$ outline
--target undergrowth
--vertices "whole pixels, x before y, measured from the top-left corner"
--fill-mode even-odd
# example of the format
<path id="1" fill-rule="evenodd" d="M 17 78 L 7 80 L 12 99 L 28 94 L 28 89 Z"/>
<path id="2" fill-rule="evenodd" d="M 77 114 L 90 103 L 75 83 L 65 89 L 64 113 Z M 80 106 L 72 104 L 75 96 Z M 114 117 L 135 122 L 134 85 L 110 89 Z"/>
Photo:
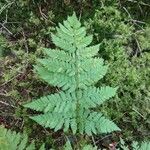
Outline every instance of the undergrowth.
<path id="1" fill-rule="evenodd" d="M 35 60 L 43 55 L 43 47 L 54 47 L 54 46 L 49 35 L 55 32 L 54 26 L 55 26 L 74 10 L 79 17 L 81 22 L 85 24 L 88 29 L 87 33 L 94 34 L 92 44 L 96 44 L 101 43 L 100 47 L 99 56 L 102 56 L 105 60 L 105 65 L 109 64 L 109 68 L 107 74 L 101 81 L 96 84 L 97 88 L 101 86 L 109 85 L 113 87 L 118 86 L 117 94 L 112 100 L 107 102 L 97 109 L 97 111 L 101 110 L 104 115 L 113 119 L 113 120 L 122 130 L 121 136 L 128 144 L 132 141 L 141 141 L 149 139 L 149 100 L 150 96 L 149 92 L 150 78 L 149 74 L 150 74 L 149 66 L 150 58 L 149 49 L 150 51 L 149 37 L 150 33 L 149 26 L 150 21 L 149 16 L 150 7 L 149 0 L 134 1 L 102 0 L 100 3 L 99 0 L 88 1 L 56 1 L 38 0 L 26 1 L 22 0 L 16 1 L 6 0 L 1 0 L 0 5 L 0 88 L 0 96 L 1 100 L 0 107 L 0 123 L 5 125 L 9 128 L 21 131 L 25 130 L 33 138 L 37 141 L 39 137 L 40 141 L 42 141 L 46 139 L 44 135 L 49 136 L 45 141 L 50 141 L 51 144 L 58 143 L 63 144 L 61 143 L 63 135 L 60 133 L 55 133 L 45 130 L 37 125 L 28 118 L 27 110 L 21 107 L 21 104 L 26 102 L 32 99 L 36 99 L 41 96 L 58 91 L 59 89 L 49 86 L 35 76 L 32 65 L 35 64 Z M 104 138 L 99 135 L 93 139 L 97 140 Z M 100 146 L 104 143 L 100 140 Z M 39 133 L 39 129 L 42 131 Z"/>

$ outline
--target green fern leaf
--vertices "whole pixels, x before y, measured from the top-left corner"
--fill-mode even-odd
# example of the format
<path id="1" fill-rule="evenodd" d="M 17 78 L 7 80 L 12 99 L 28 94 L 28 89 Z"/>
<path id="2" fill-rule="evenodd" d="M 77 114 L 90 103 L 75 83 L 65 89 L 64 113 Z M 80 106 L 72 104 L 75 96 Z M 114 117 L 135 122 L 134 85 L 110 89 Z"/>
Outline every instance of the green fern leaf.
<path id="1" fill-rule="evenodd" d="M 86 58 L 90 58 L 97 55 L 97 52 L 98 54 L 100 44 L 98 44 L 98 45 L 87 47 L 83 49 L 79 49 L 79 53 L 81 54 L 81 57 Z"/>
<path id="2" fill-rule="evenodd" d="M 97 150 L 97 147 L 94 147 L 91 145 L 84 144 L 86 145 L 82 146 L 81 150 Z M 68 141 L 70 140 L 68 140 L 65 145 L 63 149 L 64 150 L 73 150 L 73 149 L 70 142 Z"/>
<path id="3" fill-rule="evenodd" d="M 91 108 L 96 107 L 96 106 L 101 104 L 105 101 L 114 96 L 115 96 L 117 88 L 113 88 L 108 86 L 99 88 L 93 87 L 91 87 L 84 91 L 83 96 L 83 97 L 80 102 L 81 102 L 81 105 L 86 108 Z"/>
<path id="4" fill-rule="evenodd" d="M 42 50 L 44 51 L 44 53 L 49 57 L 47 58 L 51 58 L 53 60 L 57 60 L 65 62 L 70 62 L 72 60 L 71 56 L 67 54 L 67 53 L 63 51 L 55 50 L 51 49 L 51 50 L 46 48 Z"/>
<path id="5" fill-rule="evenodd" d="M 142 142 L 142 143 L 139 150 L 149 150 L 150 148 L 150 142 Z"/>
<path id="6" fill-rule="evenodd" d="M 68 141 L 67 141 L 63 149 L 64 150 L 73 150 L 70 142 Z"/>
<path id="7" fill-rule="evenodd" d="M 70 93 L 66 94 L 65 92 L 59 92 L 61 93 L 52 94 L 47 96 L 41 97 L 41 98 L 31 102 L 32 103 L 25 104 L 24 107 L 30 108 L 37 111 L 42 111 L 46 113 L 49 112 L 56 112 L 60 113 L 64 112 L 64 113 L 66 112 L 75 111 L 76 107 L 75 109 L 75 97 L 74 93 Z"/>
<path id="8" fill-rule="evenodd" d="M 26 149 L 27 150 L 35 150 L 35 144 L 33 143 L 29 145 Z"/>
<path id="9" fill-rule="evenodd" d="M 87 115 L 86 113 L 84 118 L 85 122 L 85 133 L 89 135 L 92 135 L 92 133 L 96 134 L 97 133 L 109 133 L 115 130 L 117 131 L 121 131 L 120 130 L 113 122 L 108 119 L 105 118 L 101 113 L 93 112 L 94 113 L 88 112 L 89 114 Z"/>
<path id="10" fill-rule="evenodd" d="M 147 141 L 142 142 L 141 145 L 137 142 L 134 141 L 132 144 L 132 146 L 133 150 L 149 150 L 150 148 L 150 142 L 145 142 Z"/>
<path id="11" fill-rule="evenodd" d="M 28 139 L 27 135 L 23 134 L 17 133 L 14 131 L 8 130 L 2 126 L 0 126 L 0 150 L 35 150 L 36 148 L 35 149 L 35 145 L 34 143 L 28 144 Z M 43 144 L 42 147 L 41 146 L 40 150 L 45 150 L 45 148 Z"/>
<path id="12" fill-rule="evenodd" d="M 82 150 L 97 150 L 97 147 L 93 147 L 92 145 L 85 145 Z"/>
<path id="13" fill-rule="evenodd" d="M 74 13 L 73 15 L 68 17 L 66 21 L 63 22 L 63 24 L 59 23 L 59 25 L 56 29 L 57 33 L 51 35 L 52 40 L 56 47 L 56 49 L 45 49 L 43 50 L 46 55 L 43 59 L 37 59 L 37 63 L 34 67 L 35 71 L 42 80 L 46 81 L 50 85 L 59 87 L 62 91 L 58 93 L 42 97 L 29 103 L 24 105 L 26 107 L 37 111 L 41 111 L 42 114 L 30 117 L 32 119 L 44 127 L 48 127 L 56 131 L 62 128 L 66 132 L 71 129 L 74 134 L 77 133 L 83 134 L 85 133 L 89 135 L 100 133 L 106 133 L 118 130 L 120 130 L 113 122 L 107 119 L 99 113 L 90 111 L 90 108 L 94 108 L 103 103 L 107 100 L 115 95 L 117 88 L 113 88 L 108 86 L 99 88 L 93 87 L 97 82 L 104 77 L 108 69 L 108 66 L 104 65 L 104 62 L 102 58 L 97 58 L 96 56 L 99 50 L 99 44 L 92 46 L 91 44 L 93 39 L 93 35 L 87 35 L 85 27 L 81 27 L 81 24 Z"/>

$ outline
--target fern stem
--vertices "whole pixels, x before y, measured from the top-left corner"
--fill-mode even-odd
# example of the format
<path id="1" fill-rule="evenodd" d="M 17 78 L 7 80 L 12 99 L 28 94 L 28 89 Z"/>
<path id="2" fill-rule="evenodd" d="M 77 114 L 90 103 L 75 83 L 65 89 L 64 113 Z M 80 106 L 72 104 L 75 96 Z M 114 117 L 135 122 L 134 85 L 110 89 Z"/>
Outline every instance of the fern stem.
<path id="1" fill-rule="evenodd" d="M 80 121 L 80 117 L 79 113 L 80 109 L 79 101 L 79 97 L 78 93 L 79 89 L 79 81 L 80 83 L 79 78 L 79 70 L 78 66 L 79 66 L 78 56 L 78 52 L 76 51 L 79 49 L 76 49 L 75 54 L 75 75 L 76 87 L 75 91 L 76 99 L 76 114 L 77 128 L 78 130 L 78 126 Z M 76 45 L 76 42 L 75 43 Z"/>

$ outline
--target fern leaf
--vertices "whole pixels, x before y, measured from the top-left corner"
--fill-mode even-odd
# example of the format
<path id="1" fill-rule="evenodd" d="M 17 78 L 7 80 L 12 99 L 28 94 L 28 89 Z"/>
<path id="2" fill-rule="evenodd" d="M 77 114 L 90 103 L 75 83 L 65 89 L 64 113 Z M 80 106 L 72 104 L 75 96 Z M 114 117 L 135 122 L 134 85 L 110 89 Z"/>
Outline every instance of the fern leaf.
<path id="1" fill-rule="evenodd" d="M 38 59 L 37 62 L 39 63 L 49 71 L 52 72 L 57 73 L 55 72 L 65 74 L 65 72 L 69 72 L 67 73 L 71 72 L 70 73 L 75 70 L 75 66 L 72 64 L 67 62 L 63 62 L 59 63 L 61 62 L 57 60 L 41 59 Z"/>
<path id="2" fill-rule="evenodd" d="M 26 145 L 26 144 L 28 141 L 28 137 L 25 135 L 23 135 L 23 139 L 22 140 L 18 146 L 18 150 L 22 150 L 25 149 Z"/>
<path id="3" fill-rule="evenodd" d="M 85 145 L 82 150 L 97 150 L 97 147 L 93 147 L 92 145 Z"/>
<path id="4" fill-rule="evenodd" d="M 70 75 L 64 74 L 63 74 L 55 72 L 56 73 L 51 72 L 45 68 L 40 66 L 36 66 L 35 68 L 39 76 L 41 76 L 41 78 L 51 85 L 61 87 L 62 85 L 63 90 L 71 89 L 74 84 L 75 86 L 75 78 L 73 77 L 68 76 Z M 73 87 L 73 90 L 75 90 L 75 87 Z"/>
<path id="5" fill-rule="evenodd" d="M 34 143 L 28 144 L 28 139 L 27 135 L 23 134 L 17 133 L 14 131 L 8 130 L 2 126 L 0 126 L 0 149 L 3 150 L 35 150 L 36 148 L 35 149 L 35 145 Z M 40 150 L 45 150 L 44 144 Z"/>
<path id="6" fill-rule="evenodd" d="M 139 150 L 140 147 L 138 142 L 137 141 L 133 141 L 132 144 L 132 146 L 133 150 Z M 123 146 L 125 142 L 121 139 L 123 142 L 123 144 L 121 143 Z"/>
<path id="7" fill-rule="evenodd" d="M 59 25 L 60 28 L 56 28 L 57 30 L 57 36 L 62 39 L 65 40 L 71 44 L 73 44 L 74 40 L 73 35 L 72 37 L 72 33 L 71 35 L 70 33 L 65 27 L 60 24 Z"/>
<path id="8" fill-rule="evenodd" d="M 63 149 L 64 150 L 73 150 L 70 142 L 68 141 L 67 141 Z"/>
<path id="9" fill-rule="evenodd" d="M 49 49 L 45 48 L 44 50 L 43 48 L 44 53 L 49 57 L 47 58 L 50 58 L 54 60 L 59 60 L 64 62 L 68 62 L 72 60 L 71 56 L 66 53 L 67 52 L 62 51 L 55 49 L 57 50 Z"/>
<path id="10" fill-rule="evenodd" d="M 29 146 L 27 146 L 26 150 L 35 150 L 35 144 L 34 143 L 30 144 Z"/>
<path id="11" fill-rule="evenodd" d="M 133 141 L 131 145 L 132 146 L 132 150 L 149 150 L 150 148 L 150 142 L 148 141 L 144 141 L 140 144 L 139 142 L 135 141 Z M 129 150 L 129 147 L 128 149 L 129 146 L 125 146 L 125 143 L 123 139 L 120 139 L 121 144 L 121 148 L 124 150 Z"/>
<path id="12" fill-rule="evenodd" d="M 84 144 L 86 145 L 82 146 L 81 150 L 97 150 L 97 147 L 94 147 L 91 145 Z M 65 145 L 63 149 L 64 150 L 73 150 L 73 149 L 70 142 L 68 141 L 70 140 L 68 140 Z"/>
<path id="13" fill-rule="evenodd" d="M 83 96 L 80 102 L 81 102 L 81 105 L 86 108 L 91 108 L 96 107 L 96 106 L 101 104 L 112 97 L 115 96 L 117 89 L 118 88 L 114 88 L 107 86 L 105 87 L 98 88 L 94 87 L 90 87 L 86 90 L 83 91 Z"/>
<path id="14" fill-rule="evenodd" d="M 90 45 L 93 39 L 93 37 L 94 36 L 90 35 L 85 37 L 79 41 L 77 41 L 77 48 L 80 49 L 84 48 Z"/>
<path id="15" fill-rule="evenodd" d="M 139 150 L 149 150 L 150 148 L 150 142 L 145 142 L 147 141 L 143 142 L 142 142 L 140 147 Z"/>
<path id="16" fill-rule="evenodd" d="M 92 46 L 84 48 L 85 49 L 79 49 L 79 52 L 83 58 L 90 58 L 97 55 L 97 52 L 98 54 L 100 44 L 99 44 Z"/>
<path id="17" fill-rule="evenodd" d="M 68 19 L 67 19 L 70 24 L 73 28 L 74 29 L 76 29 L 80 28 L 81 24 L 78 20 L 78 19 L 75 13 L 73 13 L 73 15 L 68 17 Z"/>
<path id="18" fill-rule="evenodd" d="M 75 118 L 71 120 L 70 125 L 73 133 L 74 135 L 77 131 L 77 122 Z"/>
<path id="19" fill-rule="evenodd" d="M 57 36 L 52 34 L 51 37 L 52 37 L 52 41 L 54 42 L 56 46 L 66 51 L 66 52 L 70 52 L 71 53 L 75 51 L 76 49 L 76 48 L 73 44 L 69 43 L 65 40 Z"/>
<path id="20" fill-rule="evenodd" d="M 75 107 L 75 102 L 74 104 L 75 100 L 75 96 L 73 94 L 75 93 L 70 93 L 66 94 L 65 92 L 59 92 L 61 93 L 52 94 L 47 96 L 41 97 L 41 98 L 24 105 L 24 107 L 30 108 L 37 111 L 42 111 L 46 113 L 49 112 L 57 112 L 62 113 L 62 112 L 66 113 L 67 112 L 74 111 Z"/>
<path id="21" fill-rule="evenodd" d="M 104 117 L 101 117 L 99 121 L 97 122 L 96 123 L 97 129 L 99 133 L 110 133 L 114 131 L 121 131 L 119 127 L 112 121 L 111 121 L 108 119 Z"/>
<path id="22" fill-rule="evenodd" d="M 62 128 L 63 127 L 64 127 L 64 131 L 67 131 L 70 126 L 74 134 L 75 134 L 77 130 L 76 119 L 75 121 L 75 116 L 74 112 L 62 113 L 53 112 L 51 113 L 47 113 L 35 116 L 30 117 L 31 119 L 35 121 L 39 124 L 45 127 L 49 127 L 55 130 L 56 131 Z"/>
<path id="23" fill-rule="evenodd" d="M 45 144 L 42 144 L 39 150 L 45 150 Z"/>
<path id="24" fill-rule="evenodd" d="M 51 34 L 52 40 L 56 47 L 56 49 L 43 49 L 46 54 L 45 58 L 39 59 L 37 61 L 37 65 L 34 66 L 35 70 L 39 77 L 45 81 L 50 85 L 59 87 L 63 90 L 56 94 L 52 94 L 33 101 L 23 106 L 37 111 L 41 111 L 43 113 L 40 115 L 30 117 L 32 119 L 41 125 L 45 127 L 50 127 L 56 131 L 62 128 L 65 132 L 71 129 L 74 134 L 78 132 L 82 134 L 86 133 L 89 135 L 100 133 L 106 133 L 111 132 L 116 130 L 120 130 L 113 122 L 109 120 L 102 116 L 102 114 L 95 112 L 91 112 L 90 108 L 94 108 L 96 107 L 115 95 L 117 88 L 112 88 L 108 86 L 99 88 L 93 86 L 107 73 L 108 66 L 104 65 L 104 62 L 102 58 L 95 58 L 99 50 L 99 44 L 92 46 L 91 45 L 93 39 L 93 35 L 87 35 L 85 27 L 81 27 L 81 24 L 74 13 L 73 15 L 68 17 L 66 21 L 65 21 L 56 28 L 57 34 Z"/>
<path id="25" fill-rule="evenodd" d="M 82 27 L 74 31 L 74 34 L 79 37 L 78 38 L 77 40 L 79 41 L 85 37 L 86 35 L 86 31 L 85 27 Z"/>
<path id="26" fill-rule="evenodd" d="M 85 127 L 85 133 L 89 135 L 92 135 L 92 133 L 109 133 L 113 131 L 120 131 L 120 130 L 113 122 L 108 119 L 105 118 L 101 113 L 93 112 L 94 113 L 90 113 L 87 118 L 85 116 L 85 122 L 86 120 Z"/>

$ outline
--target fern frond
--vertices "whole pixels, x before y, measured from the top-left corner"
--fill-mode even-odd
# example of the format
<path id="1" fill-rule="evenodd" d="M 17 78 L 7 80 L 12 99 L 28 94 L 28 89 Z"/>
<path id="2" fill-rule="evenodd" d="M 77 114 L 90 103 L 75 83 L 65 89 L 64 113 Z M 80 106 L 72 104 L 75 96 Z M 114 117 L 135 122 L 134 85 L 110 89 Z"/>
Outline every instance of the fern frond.
<path id="1" fill-rule="evenodd" d="M 52 40 L 55 44 L 55 45 L 61 49 L 65 50 L 64 51 L 72 53 L 75 52 L 76 48 L 74 45 L 65 40 L 61 38 L 56 35 L 52 34 L 52 36 L 51 34 Z"/>
<path id="2" fill-rule="evenodd" d="M 96 106 L 101 104 L 112 97 L 115 96 L 117 89 L 118 88 L 114 88 L 107 86 L 105 87 L 98 88 L 94 87 L 90 87 L 83 91 L 83 96 L 80 102 L 81 102 L 81 105 L 86 108 L 91 108 L 96 107 Z"/>
<path id="3" fill-rule="evenodd" d="M 52 72 L 51 72 L 45 68 L 41 66 L 35 66 L 36 71 L 37 71 L 39 76 L 41 76 L 41 78 L 51 85 L 59 87 L 62 87 L 63 90 L 66 90 L 70 89 L 70 91 L 74 91 L 76 87 L 75 86 L 75 77 L 71 77 L 69 74 L 65 74 L 54 72 L 56 73 Z"/>
<path id="4" fill-rule="evenodd" d="M 78 49 L 82 49 L 90 45 L 93 39 L 93 37 L 94 36 L 91 35 L 87 36 L 83 38 L 79 41 L 77 41 L 77 47 Z"/>
<path id="5" fill-rule="evenodd" d="M 27 135 L 23 134 L 17 133 L 14 131 L 8 130 L 2 126 L 0 126 L 0 149 L 3 150 L 35 150 L 36 148 L 35 149 L 35 145 L 34 143 L 28 144 L 28 139 Z M 44 143 L 39 150 L 45 150 Z"/>
<path id="6" fill-rule="evenodd" d="M 84 132 L 88 135 L 90 136 L 91 135 L 94 133 L 94 134 L 101 133 L 109 133 L 115 130 L 117 131 L 121 131 L 120 130 L 117 126 L 117 125 L 113 123 L 113 122 L 106 118 L 100 113 L 94 112 L 88 112 L 84 114 L 84 117 L 82 121 L 84 121 L 84 130 L 83 128 L 79 128 L 82 129 L 79 131 L 83 133 Z"/>
<path id="7" fill-rule="evenodd" d="M 97 150 L 97 147 L 93 147 L 92 145 L 85 145 L 82 150 Z"/>
<path id="8" fill-rule="evenodd" d="M 115 131 L 121 131 L 119 127 L 112 121 L 108 119 L 103 116 L 101 115 L 103 114 L 98 113 L 100 114 L 96 114 L 99 116 L 99 120 L 95 120 L 97 119 L 97 116 L 95 116 L 95 113 L 92 114 L 93 116 L 92 120 L 91 117 L 89 120 L 91 119 L 91 121 L 94 121 L 97 129 L 98 131 L 98 133 L 109 133 Z"/>
<path id="9" fill-rule="evenodd" d="M 131 150 L 149 150 L 150 148 L 150 142 L 148 141 L 144 141 L 140 144 L 139 142 L 135 141 L 133 141 L 131 145 L 132 149 L 131 147 Z M 120 144 L 122 150 L 129 150 L 129 146 L 126 146 L 124 141 L 121 137 L 120 142 L 121 142 L 121 146 Z M 120 150 L 120 149 L 119 148 L 119 150 Z"/>
<path id="10" fill-rule="evenodd" d="M 79 49 L 79 53 L 81 54 L 81 57 L 86 58 L 90 58 L 97 55 L 97 52 L 98 54 L 100 44 L 96 44 L 98 45 L 91 46 L 81 49 Z"/>
<path id="11" fill-rule="evenodd" d="M 67 52 L 62 51 L 55 49 L 57 50 L 51 49 L 52 50 L 45 48 L 43 50 L 46 55 L 47 53 L 48 58 L 51 58 L 53 60 L 59 60 L 64 62 L 68 62 L 72 60 L 72 57 L 66 53 Z"/>
<path id="12" fill-rule="evenodd" d="M 75 71 L 75 66 L 72 64 L 67 62 L 63 62 L 59 63 L 61 62 L 57 60 L 43 59 L 38 59 L 37 62 L 39 63 L 49 71 L 51 72 L 65 74 L 65 72 L 68 72 L 70 75 L 74 69 Z"/>
<path id="13" fill-rule="evenodd" d="M 31 102 L 31 103 L 26 104 L 23 106 L 37 111 L 42 111 L 46 113 L 49 112 L 56 112 L 60 113 L 64 112 L 64 113 L 72 111 L 75 111 L 76 106 L 75 103 L 75 95 L 74 93 L 70 93 L 60 92 L 61 93 L 52 94 L 47 96 L 41 97 L 41 98 Z"/>
<path id="14" fill-rule="evenodd" d="M 80 79 L 79 88 L 86 89 L 85 87 L 87 87 L 93 85 L 102 78 L 103 78 L 107 71 L 108 66 L 104 66 L 100 63 L 102 62 L 97 60 L 98 59 L 93 59 L 93 61 L 91 61 L 87 59 L 87 64 L 89 64 L 88 68 L 85 67 L 83 72 L 80 73 L 79 71 Z M 85 66 L 84 64 L 83 66 Z"/>
<path id="15" fill-rule="evenodd" d="M 70 142 L 68 140 L 63 148 L 63 150 L 73 150 L 73 149 Z"/>
<path id="16" fill-rule="evenodd" d="M 75 113 L 73 112 L 61 113 L 54 112 L 50 113 L 47 113 L 35 116 L 29 117 L 38 123 L 39 124 L 45 127 L 50 127 L 50 128 L 55 130 L 56 131 L 62 128 L 63 126 L 64 132 L 68 131 L 69 127 L 71 128 L 73 133 L 75 134 L 77 131 L 77 126 Z"/>
<path id="17" fill-rule="evenodd" d="M 76 67 L 73 60 L 70 63 L 66 62 L 60 62 L 56 60 L 40 59 L 39 58 L 38 63 L 42 65 L 41 66 L 39 65 L 35 66 L 35 68 L 39 76 L 41 76 L 41 78 L 50 84 L 54 86 L 62 87 L 63 90 L 67 90 L 70 89 L 70 91 L 74 91 L 76 87 L 76 83 L 75 78 Z M 90 59 L 81 62 L 81 68 L 79 65 L 78 72 L 80 79 L 79 88 L 86 89 L 87 86 L 91 86 L 93 83 L 93 85 L 105 75 L 107 71 L 108 66 L 104 66 L 103 64 L 103 60 L 94 58 L 95 59 Z M 92 67 L 89 67 L 90 66 Z"/>
<path id="18" fill-rule="evenodd" d="M 52 94 L 33 101 L 30 103 L 23 106 L 37 111 L 41 111 L 43 113 L 40 115 L 30 117 L 38 123 L 45 127 L 50 127 L 56 131 L 62 128 L 66 131 L 71 130 L 74 134 L 77 132 L 82 134 L 87 133 L 88 135 L 100 133 L 106 133 L 118 130 L 120 130 L 115 124 L 104 117 L 100 113 L 92 112 L 91 113 L 90 108 L 96 107 L 115 95 L 117 88 L 112 88 L 107 86 L 99 88 L 93 87 L 99 80 L 103 78 L 107 71 L 108 67 L 104 62 L 102 58 L 97 58 L 96 56 L 99 50 L 99 44 L 92 46 L 91 45 L 93 39 L 93 35 L 87 35 L 85 27 L 81 27 L 81 24 L 77 18 L 75 14 L 68 17 L 66 21 L 63 22 L 63 24 L 59 23 L 59 27 L 56 28 L 57 34 L 51 34 L 52 40 L 56 47 L 56 49 L 44 49 L 44 53 L 46 54 L 45 58 L 39 59 L 37 60 L 37 64 L 34 68 L 39 77 L 45 81 L 50 85 L 59 87 L 63 90 L 56 94 Z"/>
<path id="19" fill-rule="evenodd" d="M 97 147 L 93 147 L 92 145 L 84 144 L 86 145 L 82 146 L 81 150 L 97 150 Z M 73 149 L 70 142 L 68 141 L 67 141 L 63 149 L 64 150 L 73 150 Z"/>
<path id="20" fill-rule="evenodd" d="M 133 150 L 149 150 L 150 148 L 150 142 L 143 141 L 141 144 L 141 145 L 137 142 L 134 141 L 132 144 L 132 146 Z"/>

